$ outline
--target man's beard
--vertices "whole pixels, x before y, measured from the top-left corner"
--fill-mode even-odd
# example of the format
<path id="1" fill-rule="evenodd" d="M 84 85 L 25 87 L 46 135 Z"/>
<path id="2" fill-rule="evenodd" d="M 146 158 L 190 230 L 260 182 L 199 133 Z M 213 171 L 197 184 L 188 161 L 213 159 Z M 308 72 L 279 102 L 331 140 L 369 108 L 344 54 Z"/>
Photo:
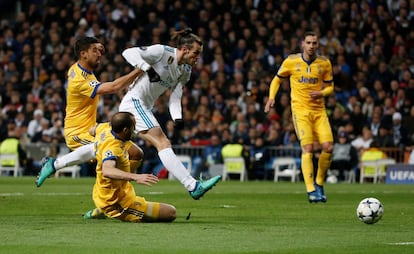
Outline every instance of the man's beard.
<path id="1" fill-rule="evenodd" d="M 91 62 L 90 65 L 92 68 L 93 69 L 95 69 L 99 67 L 100 63 L 101 62 L 97 61 L 95 62 Z"/>

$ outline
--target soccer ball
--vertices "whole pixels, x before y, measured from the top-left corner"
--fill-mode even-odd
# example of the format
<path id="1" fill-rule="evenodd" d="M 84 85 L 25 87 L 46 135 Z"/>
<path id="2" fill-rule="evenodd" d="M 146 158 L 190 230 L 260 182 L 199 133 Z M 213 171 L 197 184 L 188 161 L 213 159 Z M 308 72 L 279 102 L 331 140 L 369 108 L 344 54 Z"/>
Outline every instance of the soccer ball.
<path id="1" fill-rule="evenodd" d="M 366 198 L 361 201 L 358 206 L 356 210 L 357 216 L 361 221 L 367 224 L 373 224 L 379 221 L 383 215 L 384 209 L 382 204 L 378 199 L 371 197 L 370 198 Z"/>

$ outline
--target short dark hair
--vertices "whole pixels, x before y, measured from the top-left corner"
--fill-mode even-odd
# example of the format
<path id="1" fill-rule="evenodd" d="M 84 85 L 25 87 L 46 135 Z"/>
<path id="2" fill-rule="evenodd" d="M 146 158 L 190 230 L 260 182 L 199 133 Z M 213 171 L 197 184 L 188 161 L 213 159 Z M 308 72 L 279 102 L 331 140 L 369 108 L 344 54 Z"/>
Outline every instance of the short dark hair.
<path id="1" fill-rule="evenodd" d="M 74 48 L 75 55 L 79 58 L 80 56 L 80 52 L 83 51 L 88 50 L 91 44 L 99 43 L 99 41 L 97 38 L 93 37 L 80 37 L 82 38 L 78 38 L 75 43 Z"/>
<path id="2" fill-rule="evenodd" d="M 128 112 L 118 112 L 114 114 L 111 119 L 111 126 L 112 130 L 116 133 L 120 133 L 124 128 L 129 128 L 133 126 L 134 124 L 133 117 L 134 117 L 132 113 Z"/>
<path id="3" fill-rule="evenodd" d="M 302 39 L 305 40 L 306 37 L 309 36 L 318 36 L 316 32 L 312 31 L 306 31 L 304 34 Z"/>

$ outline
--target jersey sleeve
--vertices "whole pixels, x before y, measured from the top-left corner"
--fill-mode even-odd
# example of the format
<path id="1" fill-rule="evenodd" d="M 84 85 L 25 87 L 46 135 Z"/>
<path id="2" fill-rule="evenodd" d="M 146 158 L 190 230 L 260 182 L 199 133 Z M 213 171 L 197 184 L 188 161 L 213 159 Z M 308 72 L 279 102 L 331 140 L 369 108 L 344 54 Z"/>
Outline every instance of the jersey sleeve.
<path id="1" fill-rule="evenodd" d="M 177 119 L 182 119 L 182 107 L 181 103 L 182 91 L 183 87 L 181 82 L 179 82 L 173 91 L 172 91 L 169 102 L 169 110 L 171 117 L 174 121 Z"/>
<path id="2" fill-rule="evenodd" d="M 192 70 L 190 65 L 185 65 L 184 70 L 182 75 L 178 81 L 178 83 L 172 91 L 169 102 L 169 109 L 171 117 L 174 120 L 178 119 L 182 119 L 182 109 L 181 100 L 183 92 L 183 88 L 186 83 L 190 80 L 191 76 L 191 70 Z"/>
<path id="3" fill-rule="evenodd" d="M 79 92 L 84 95 L 88 96 L 91 98 L 93 98 L 97 95 L 97 91 L 101 83 L 95 79 L 93 80 L 91 80 L 83 82 L 79 87 Z"/>
<path id="4" fill-rule="evenodd" d="M 156 44 L 158 45 L 154 45 L 146 47 L 145 46 L 139 47 L 135 47 L 129 48 L 123 51 L 122 55 L 126 60 L 129 63 L 133 66 L 142 69 L 143 71 L 147 71 L 151 66 L 160 60 L 164 51 L 164 47 L 162 45 Z"/>
<path id="5" fill-rule="evenodd" d="M 290 75 L 290 68 L 291 62 L 288 56 L 282 63 L 282 64 L 278 70 L 277 75 L 280 78 L 288 78 Z"/>
<path id="6" fill-rule="evenodd" d="M 325 72 L 324 70 L 323 82 L 326 83 L 332 83 L 333 81 L 333 76 L 332 65 L 329 59 L 326 59 L 324 68 Z"/>
<path id="7" fill-rule="evenodd" d="M 290 76 L 289 61 L 290 63 L 289 58 L 286 58 L 282 63 L 282 64 L 278 70 L 277 73 L 272 80 L 270 85 L 269 92 L 269 99 L 274 99 L 279 89 L 281 81 L 281 79 L 285 79 L 289 77 Z"/>
<path id="8" fill-rule="evenodd" d="M 70 82 L 67 89 L 73 91 L 76 95 L 77 93 L 88 97 L 93 98 L 97 95 L 97 90 L 101 83 L 97 80 L 95 76 L 91 73 L 87 76 L 89 78 L 85 78 L 80 72 L 80 70 L 76 71 L 75 71 L 74 67 L 69 70 L 70 74 L 67 78 L 71 81 Z"/>
<path id="9" fill-rule="evenodd" d="M 104 161 L 111 160 L 119 161 L 121 156 L 123 156 L 124 152 L 120 146 L 119 147 L 119 143 L 114 140 L 108 139 L 110 140 L 104 140 L 100 142 L 102 142 L 102 146 L 100 150 L 101 155 L 100 157 L 103 165 Z M 110 132 L 105 130 L 105 134 L 109 136 Z"/>

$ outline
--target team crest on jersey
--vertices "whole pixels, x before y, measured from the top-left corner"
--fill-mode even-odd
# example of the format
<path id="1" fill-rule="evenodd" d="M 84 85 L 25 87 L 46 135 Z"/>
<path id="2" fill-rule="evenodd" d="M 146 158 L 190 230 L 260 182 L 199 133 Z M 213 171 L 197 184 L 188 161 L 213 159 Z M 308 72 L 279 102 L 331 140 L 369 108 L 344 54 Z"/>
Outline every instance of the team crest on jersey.
<path id="1" fill-rule="evenodd" d="M 173 63 L 174 59 L 172 56 L 170 56 L 167 61 L 167 62 L 169 65 Z"/>
<path id="2" fill-rule="evenodd" d="M 93 80 L 89 82 L 89 86 L 94 88 L 95 87 L 99 84 L 99 82 L 95 80 Z"/>
<path id="3" fill-rule="evenodd" d="M 300 66 L 301 68 L 300 63 L 297 63 L 296 66 L 296 71 L 299 72 L 300 72 Z"/>
<path id="4" fill-rule="evenodd" d="M 69 75 L 70 78 L 74 78 L 76 76 L 76 72 L 73 70 L 72 69 Z"/>
<path id="5" fill-rule="evenodd" d="M 111 150 L 107 150 L 106 152 L 105 150 L 105 158 L 112 157 L 114 156 Z"/>

